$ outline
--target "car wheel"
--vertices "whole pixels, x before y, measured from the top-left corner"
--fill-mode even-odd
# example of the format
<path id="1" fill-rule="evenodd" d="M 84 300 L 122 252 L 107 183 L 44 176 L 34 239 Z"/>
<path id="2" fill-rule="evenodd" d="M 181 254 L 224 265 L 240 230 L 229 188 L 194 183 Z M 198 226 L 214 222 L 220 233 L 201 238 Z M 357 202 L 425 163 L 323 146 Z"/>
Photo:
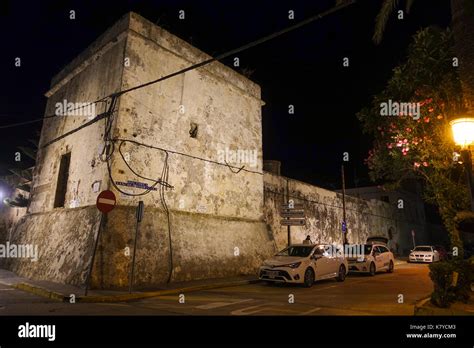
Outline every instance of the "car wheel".
<path id="1" fill-rule="evenodd" d="M 310 268 L 309 268 L 305 271 L 304 280 L 304 286 L 308 288 L 310 288 L 313 284 L 315 279 L 315 275 L 313 270 Z"/>
<path id="2" fill-rule="evenodd" d="M 346 269 L 344 265 L 341 265 L 339 269 L 339 273 L 337 279 L 337 281 L 342 282 L 345 280 L 346 276 Z"/>
<path id="3" fill-rule="evenodd" d="M 376 270 L 375 263 L 373 262 L 370 264 L 369 271 L 370 276 L 374 276 L 376 272 Z"/>
<path id="4" fill-rule="evenodd" d="M 393 273 L 394 269 L 394 264 L 392 260 L 391 260 L 389 264 L 389 266 L 387 270 L 388 273 Z"/>

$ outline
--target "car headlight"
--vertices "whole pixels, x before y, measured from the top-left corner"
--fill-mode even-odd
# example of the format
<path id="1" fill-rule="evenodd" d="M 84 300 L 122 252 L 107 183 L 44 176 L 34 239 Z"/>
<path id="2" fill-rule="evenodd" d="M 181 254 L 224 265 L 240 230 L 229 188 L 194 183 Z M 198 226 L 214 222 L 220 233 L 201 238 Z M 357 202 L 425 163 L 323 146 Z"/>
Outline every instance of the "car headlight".
<path id="1" fill-rule="evenodd" d="M 295 262 L 297 263 L 293 263 L 285 265 L 278 266 L 278 267 L 282 267 L 297 268 L 301 265 L 301 262 Z"/>

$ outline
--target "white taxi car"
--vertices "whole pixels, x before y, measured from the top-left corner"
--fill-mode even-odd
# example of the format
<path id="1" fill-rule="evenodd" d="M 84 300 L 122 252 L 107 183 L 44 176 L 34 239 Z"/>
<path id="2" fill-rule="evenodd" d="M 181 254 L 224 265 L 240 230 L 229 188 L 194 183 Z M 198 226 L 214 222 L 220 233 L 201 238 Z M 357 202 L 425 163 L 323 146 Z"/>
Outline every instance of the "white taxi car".
<path id="1" fill-rule="evenodd" d="M 410 252 L 409 257 L 409 262 L 429 262 L 427 263 L 435 262 L 440 260 L 440 256 L 438 250 L 433 246 L 417 246 Z"/>
<path id="2" fill-rule="evenodd" d="M 339 281 L 344 281 L 348 270 L 348 265 L 341 248 L 333 245 L 323 244 L 313 245 L 309 244 L 299 244 L 297 245 L 292 245 L 279 252 L 273 257 L 264 261 L 263 265 L 259 268 L 259 279 L 270 282 L 301 283 L 310 288 L 316 280 L 335 278 Z"/>
<path id="3" fill-rule="evenodd" d="M 362 252 L 357 255 L 352 255 L 348 256 L 349 270 L 351 272 L 360 272 L 367 273 L 373 276 L 380 270 L 385 270 L 391 274 L 394 270 L 394 256 L 384 243 L 373 243 L 369 244 L 365 244 L 360 248 Z"/>

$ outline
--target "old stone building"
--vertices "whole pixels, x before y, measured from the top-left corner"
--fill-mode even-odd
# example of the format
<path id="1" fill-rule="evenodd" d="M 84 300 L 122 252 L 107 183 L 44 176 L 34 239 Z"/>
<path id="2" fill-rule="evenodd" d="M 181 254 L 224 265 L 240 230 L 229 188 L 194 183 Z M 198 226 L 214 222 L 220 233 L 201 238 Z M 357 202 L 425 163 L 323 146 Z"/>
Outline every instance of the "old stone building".
<path id="1" fill-rule="evenodd" d="M 23 276 L 77 285 L 84 285 L 91 258 L 95 236 L 100 228 L 101 236 L 93 274 L 93 286 L 120 288 L 127 286 L 135 228 L 135 209 L 140 199 L 145 203 L 144 215 L 137 244 L 136 283 L 138 287 L 147 287 L 166 282 L 240 275 L 255 273 L 262 260 L 286 245 L 286 228 L 279 225 L 278 208 L 284 201 L 285 177 L 263 172 L 261 114 L 263 104 L 259 86 L 221 63 L 216 62 L 119 96 L 112 110 L 110 97 L 89 109 L 88 103 L 161 77 L 210 58 L 209 56 L 136 14 L 128 13 L 52 79 L 45 115 L 57 113 L 59 108 L 69 116 L 57 116 L 44 120 L 32 185 L 31 201 L 27 212 L 15 226 L 14 242 L 39 245 L 39 260 L 35 262 L 18 259 L 7 260 L 6 267 Z M 309 233 L 319 242 L 340 242 L 340 194 L 292 180 L 292 194 L 306 201 L 308 222 L 306 226 L 292 228 L 295 242 Z M 349 219 L 352 242 L 363 242 L 368 235 L 384 230 L 392 210 L 382 202 L 372 203 L 351 197 Z M 117 207 L 103 219 L 95 206 L 98 193 L 107 189 L 114 191 L 117 198 Z M 84 126 L 106 110 L 114 111 L 109 118 Z M 85 112 L 74 112 L 74 105 Z M 363 215 L 359 211 L 375 213 Z M 315 206 L 314 201 L 323 203 Z"/>
<path id="2" fill-rule="evenodd" d="M 93 279 L 95 283 L 108 287 L 118 287 L 127 285 L 130 259 L 127 249 L 132 247 L 135 226 L 134 211 L 139 200 L 144 200 L 145 212 L 138 243 L 136 284 L 155 284 L 167 281 L 172 270 L 171 280 L 180 280 L 248 273 L 256 267 L 262 258 L 273 251 L 263 219 L 263 191 L 260 87 L 221 63 L 213 63 L 151 86 L 122 95 L 118 100 L 110 135 L 114 138 L 127 139 L 173 151 L 167 152 L 132 143 L 124 143 L 121 148 L 124 158 L 119 153 L 120 142 L 115 142 L 115 151 L 109 160 L 111 176 L 121 191 L 131 194 L 145 192 L 142 188 L 123 185 L 133 181 L 152 186 L 154 182 L 143 177 L 158 179 L 166 162 L 169 167 L 168 182 L 174 188 L 165 190 L 166 202 L 171 215 L 169 225 L 160 199 L 160 185 L 145 196 L 130 196 L 119 192 L 112 186 L 103 153 L 104 145 L 105 120 L 97 122 L 49 145 L 52 140 L 86 123 L 96 115 L 78 114 L 45 119 L 42 132 L 28 213 L 17 228 L 17 239 L 40 245 L 40 262 L 30 264 L 14 261 L 10 268 L 23 275 L 76 284 L 83 284 L 91 254 L 93 239 L 99 227 L 100 215 L 95 207 L 98 192 L 109 188 L 116 192 L 117 208 L 109 214 L 103 223 L 102 236 Z M 59 104 L 85 104 L 211 58 L 202 52 L 134 13 L 124 17 L 53 78 L 46 111 L 47 115 L 55 113 Z M 229 166 L 215 164 L 225 151 L 244 150 L 255 154 L 254 166 L 235 174 Z M 100 114 L 108 105 L 99 102 L 94 113 Z"/>

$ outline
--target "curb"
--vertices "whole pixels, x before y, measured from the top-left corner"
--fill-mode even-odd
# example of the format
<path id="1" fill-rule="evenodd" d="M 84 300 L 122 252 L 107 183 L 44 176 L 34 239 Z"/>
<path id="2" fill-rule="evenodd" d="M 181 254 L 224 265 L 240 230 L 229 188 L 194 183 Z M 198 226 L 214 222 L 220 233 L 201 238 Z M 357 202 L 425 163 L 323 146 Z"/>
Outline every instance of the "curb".
<path id="1" fill-rule="evenodd" d="M 423 307 L 426 303 L 430 301 L 431 297 L 431 295 L 429 296 L 417 301 L 414 306 L 414 316 L 427 315 L 429 315 Z"/>
<path id="2" fill-rule="evenodd" d="M 75 298 L 76 303 L 95 303 L 118 302 L 123 302 L 149 298 L 167 295 L 176 294 L 219 288 L 251 284 L 259 282 L 258 278 L 251 280 L 242 280 L 230 282 L 207 284 L 179 288 L 137 293 L 114 295 L 106 295 L 78 296 Z M 69 302 L 69 296 L 34 285 L 26 283 L 18 283 L 12 287 L 60 302 Z"/>
<path id="3" fill-rule="evenodd" d="M 414 307 L 414 316 L 467 316 L 474 315 L 469 312 L 465 311 L 460 311 L 449 307 L 447 308 L 440 308 L 432 306 L 424 306 L 430 302 L 431 296 L 428 297 L 421 300 L 417 301 Z"/>
<path id="4" fill-rule="evenodd" d="M 47 289 L 27 283 L 19 283 L 12 286 L 14 288 L 31 293 L 40 296 L 55 300 L 61 302 L 67 302 L 69 298 L 69 297 L 57 292 L 51 291 Z"/>

